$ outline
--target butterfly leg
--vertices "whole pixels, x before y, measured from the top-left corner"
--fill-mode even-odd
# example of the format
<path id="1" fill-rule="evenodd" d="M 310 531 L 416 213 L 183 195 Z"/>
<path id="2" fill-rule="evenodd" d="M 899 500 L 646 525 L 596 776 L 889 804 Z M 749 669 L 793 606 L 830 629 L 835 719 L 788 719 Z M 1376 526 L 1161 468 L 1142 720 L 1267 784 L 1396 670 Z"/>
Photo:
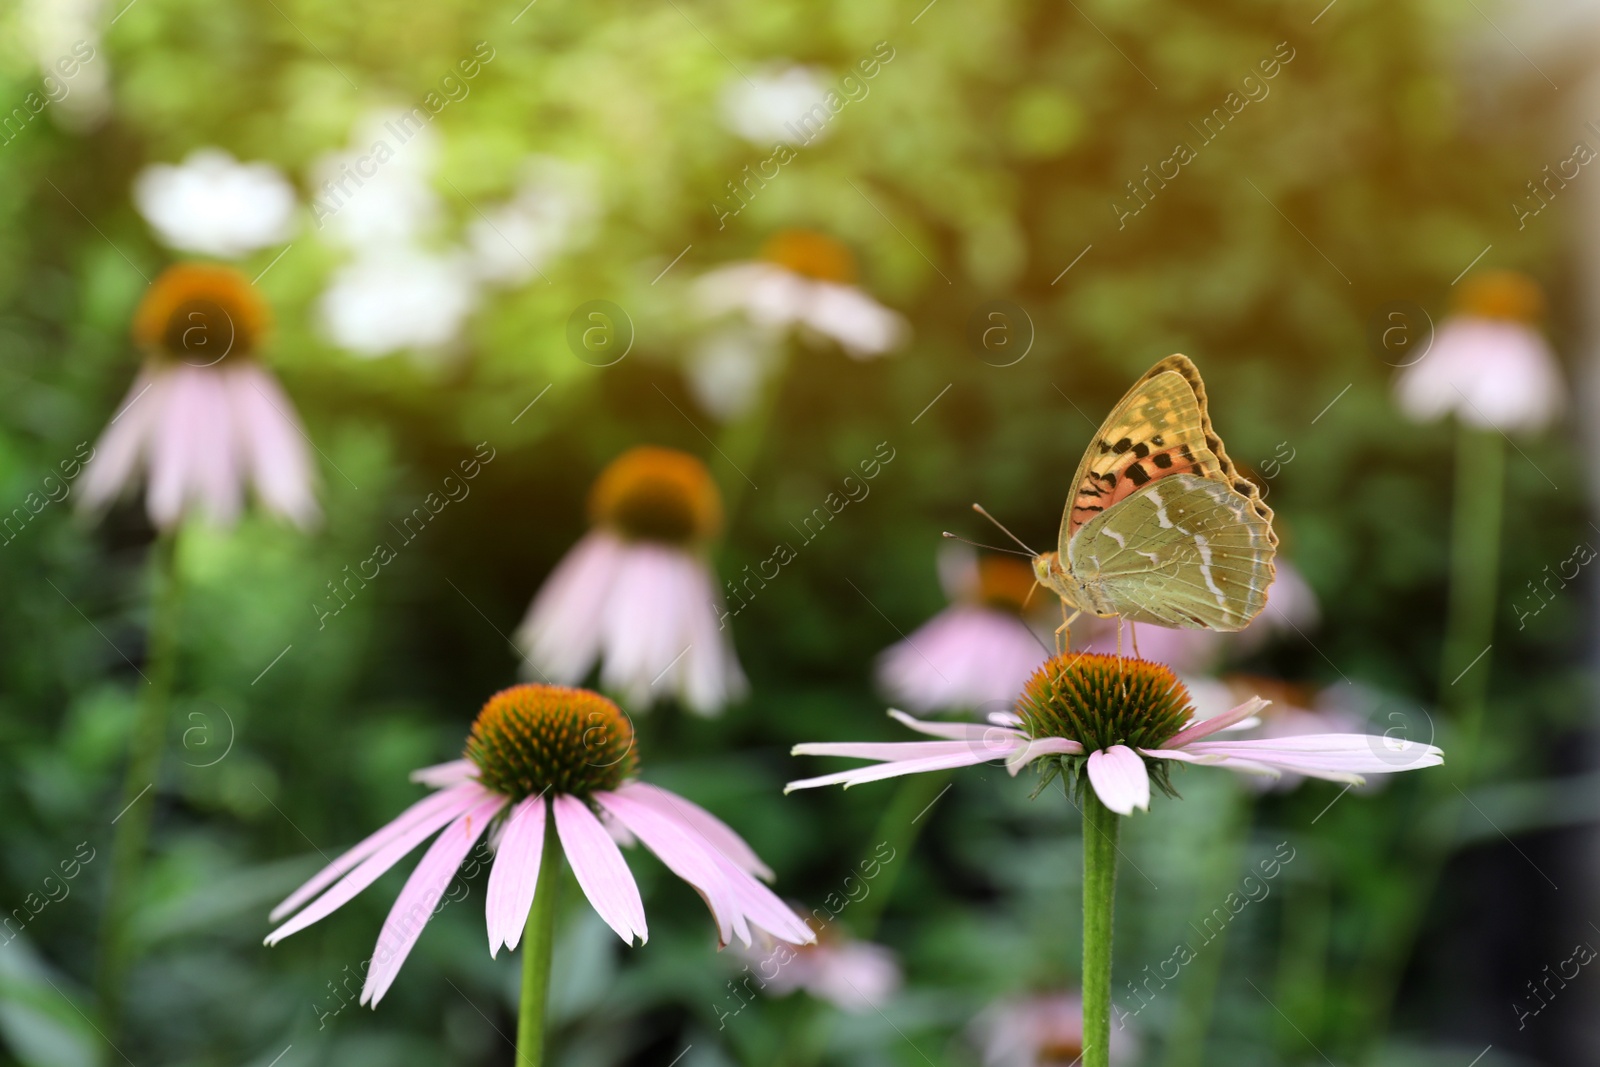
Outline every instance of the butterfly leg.
<path id="1" fill-rule="evenodd" d="M 1063 623 L 1055 632 L 1057 644 L 1057 653 L 1063 656 L 1070 647 L 1070 625 L 1081 613 L 1081 609 L 1073 612 L 1069 617 L 1067 613 L 1067 604 L 1063 601 L 1062 605 Z"/>
<path id="2" fill-rule="evenodd" d="M 1137 636 L 1136 623 L 1130 621 L 1129 628 L 1134 655 L 1135 659 L 1142 659 L 1137 640 Z"/>

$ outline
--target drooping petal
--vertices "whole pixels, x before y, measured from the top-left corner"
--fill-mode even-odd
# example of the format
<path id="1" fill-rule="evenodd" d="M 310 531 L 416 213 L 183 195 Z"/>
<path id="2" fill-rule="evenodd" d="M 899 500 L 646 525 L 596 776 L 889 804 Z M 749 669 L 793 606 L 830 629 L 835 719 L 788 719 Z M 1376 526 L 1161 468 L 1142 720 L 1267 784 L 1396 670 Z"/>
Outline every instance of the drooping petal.
<path id="1" fill-rule="evenodd" d="M 470 809 L 484 798 L 487 792 L 474 782 L 433 794 L 416 802 L 396 818 L 351 848 L 309 880 L 273 909 L 268 918 L 275 922 L 295 911 L 348 871 L 370 858 L 376 859 L 380 852 L 385 853 L 385 861 L 371 871 L 371 875 L 344 895 L 342 899 L 323 910 L 318 917 L 329 913 L 400 860 L 430 834 Z M 268 939 L 269 944 L 313 922 L 314 918 L 289 930 L 275 931 Z M 390 857 L 387 852 L 404 840 L 411 843 Z"/>
<path id="2" fill-rule="evenodd" d="M 727 879 L 703 841 L 649 805 L 622 794 L 602 791 L 595 794 L 595 798 L 605 810 L 622 823 L 675 874 L 696 889 L 707 904 L 718 926 L 719 946 L 725 946 L 736 932 L 747 946 L 750 942 L 750 932 L 743 914 L 732 901 Z"/>
<path id="3" fill-rule="evenodd" d="M 795 790 L 838 784 L 848 787 L 898 776 L 981 764 L 1010 754 L 1015 749 L 1010 747 L 1002 751 L 986 751 L 977 745 L 966 749 L 961 752 L 887 762 L 813 778 L 789 782 L 785 787 L 786 794 Z M 1014 746 L 1019 746 L 1024 743 L 1019 739 Z"/>
<path id="4" fill-rule="evenodd" d="M 721 618 L 722 598 L 714 575 L 704 561 L 696 560 L 698 566 L 686 575 L 689 600 L 684 609 L 687 615 L 687 635 L 690 642 L 679 677 L 678 696 L 689 710 L 708 716 L 719 713 L 723 706 L 743 699 L 748 692 L 748 683 L 739 664 L 730 636 Z"/>
<path id="5" fill-rule="evenodd" d="M 270 511 L 284 517 L 305 529 L 321 516 L 314 494 L 315 478 L 306 436 L 289 398 L 268 370 L 248 363 L 229 372 L 226 377 L 237 424 L 240 447 L 261 503 Z"/>
<path id="6" fill-rule="evenodd" d="M 506 804 L 506 798 L 496 795 L 484 800 L 445 829 L 429 848 L 403 887 L 380 931 L 360 1000 L 361 1004 L 376 1004 L 387 991 L 465 858 L 485 831 L 490 821 Z"/>
<path id="7" fill-rule="evenodd" d="M 491 956 L 495 957 L 501 944 L 513 951 L 519 942 L 534 897 L 542 860 L 546 829 L 546 805 L 542 796 L 532 796 L 520 801 L 511 812 L 501 836 L 486 890 L 486 920 Z"/>
<path id="8" fill-rule="evenodd" d="M 159 422 L 152 430 L 146 503 L 151 522 L 161 528 L 170 528 L 181 518 L 196 483 L 196 465 L 202 456 L 200 419 L 206 417 L 211 397 L 202 377 L 192 368 L 175 368 L 169 372 L 168 396 Z"/>
<path id="9" fill-rule="evenodd" d="M 1091 753 L 1087 762 L 1087 771 L 1090 782 L 1100 800 L 1110 810 L 1120 815 L 1130 815 L 1136 809 L 1148 810 L 1150 795 L 1149 777 L 1142 759 L 1135 751 L 1125 745 L 1115 745 L 1107 749 Z"/>
<path id="10" fill-rule="evenodd" d="M 559 795 L 553 801 L 555 820 L 563 850 L 584 893 L 599 914 L 623 940 L 631 945 L 636 935 L 641 943 L 647 940 L 645 914 L 637 886 L 617 846 L 599 820 L 581 800 L 569 795 Z"/>
<path id="11" fill-rule="evenodd" d="M 694 553 L 677 547 L 648 543 L 630 543 L 618 554 L 615 578 L 600 620 L 600 643 L 603 655 L 602 685 L 623 695 L 629 707 L 644 708 L 674 693 L 690 710 L 709 717 L 743 695 L 747 688 L 727 631 L 722 626 L 717 613 L 718 593 L 707 563 Z"/>
<path id="12" fill-rule="evenodd" d="M 620 787 L 617 792 L 639 800 L 691 827 L 739 869 L 770 882 L 775 875 L 738 833 L 711 813 L 686 798 L 643 782 L 629 782 Z"/>
<path id="13" fill-rule="evenodd" d="M 593 531 L 580 540 L 555 568 L 533 601 L 515 636 L 518 645 L 542 678 L 556 684 L 575 684 L 583 680 L 601 653 L 601 623 L 624 549 L 622 541 L 605 531 Z"/>
<path id="14" fill-rule="evenodd" d="M 97 442 L 78 484 L 80 508 L 92 511 L 102 508 L 118 496 L 137 476 L 138 463 L 146 455 L 153 429 L 161 420 L 170 386 L 170 375 L 147 368 L 138 375 L 124 400 Z"/>
<path id="15" fill-rule="evenodd" d="M 1239 724 L 1258 714 L 1271 703 L 1259 697 L 1253 697 L 1225 712 L 1206 719 L 1193 722 L 1160 747 L 1166 749 L 1182 748 L 1193 742 Z"/>
<path id="16" fill-rule="evenodd" d="M 827 756 L 844 757 L 889 762 L 971 752 L 986 752 L 984 759 L 995 758 L 985 747 L 983 741 L 959 741 L 863 742 L 823 742 L 797 744 L 791 750 L 791 755 Z M 1012 750 L 1007 737 L 1007 751 Z"/>
<path id="17" fill-rule="evenodd" d="M 191 468 L 194 478 L 192 491 L 198 502 L 202 502 L 210 519 L 221 526 L 230 526 L 237 518 L 244 501 L 243 457 L 237 436 L 236 413 L 231 409 L 226 382 L 232 373 L 217 367 L 184 368 L 177 373 L 196 376 L 196 392 L 206 396 L 206 403 L 190 413 L 196 422 Z"/>

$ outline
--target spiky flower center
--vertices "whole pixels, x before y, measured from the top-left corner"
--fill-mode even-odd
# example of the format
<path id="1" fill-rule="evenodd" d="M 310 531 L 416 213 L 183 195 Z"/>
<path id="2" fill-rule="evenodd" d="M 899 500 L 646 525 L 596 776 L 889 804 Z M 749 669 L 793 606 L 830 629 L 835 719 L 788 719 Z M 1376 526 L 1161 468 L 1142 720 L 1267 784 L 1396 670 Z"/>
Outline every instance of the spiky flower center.
<path id="1" fill-rule="evenodd" d="M 134 339 L 145 350 L 172 360 L 199 366 L 213 366 L 229 358 L 248 357 L 256 351 L 269 325 L 269 311 L 248 279 L 230 268 L 206 264 L 178 264 L 168 268 L 153 283 L 140 304 L 133 325 Z"/>
<path id="2" fill-rule="evenodd" d="M 831 237 L 809 230 L 793 229 L 777 232 L 762 248 L 762 258 L 778 264 L 795 273 L 818 280 L 846 284 L 854 283 L 856 276 L 856 267 L 853 255 L 846 246 Z"/>
<path id="3" fill-rule="evenodd" d="M 474 722 L 464 755 L 479 768 L 479 780 L 487 787 L 514 800 L 549 793 L 587 797 L 598 790 L 612 790 L 635 773 L 637 765 L 632 725 L 615 703 L 593 692 L 574 688 L 524 683 L 504 690 L 491 697 Z"/>
<path id="4" fill-rule="evenodd" d="M 1089 753 L 1120 744 L 1135 748 L 1158 748 L 1180 730 L 1193 713 L 1188 692 L 1168 666 L 1148 661 L 1100 654 L 1070 653 L 1049 659 L 1029 680 L 1016 709 L 1030 738 L 1060 737 L 1079 741 Z"/>
<path id="5" fill-rule="evenodd" d="M 678 450 L 642 445 L 623 453 L 604 470 L 593 487 L 589 506 L 593 520 L 629 539 L 686 545 L 710 539 L 719 531 L 722 519 L 721 497 L 705 465 L 698 458 Z"/>
<path id="6" fill-rule="evenodd" d="M 1021 615 L 1035 584 L 1034 572 L 1029 564 L 1012 558 L 984 556 L 978 560 L 978 581 L 977 596 L 981 604 Z"/>
<path id="7" fill-rule="evenodd" d="M 1544 317 L 1545 301 L 1541 288 L 1534 280 L 1518 272 L 1506 270 L 1491 270 L 1474 275 L 1463 281 L 1455 304 L 1461 313 L 1478 317 L 1512 321 L 1535 325 Z"/>

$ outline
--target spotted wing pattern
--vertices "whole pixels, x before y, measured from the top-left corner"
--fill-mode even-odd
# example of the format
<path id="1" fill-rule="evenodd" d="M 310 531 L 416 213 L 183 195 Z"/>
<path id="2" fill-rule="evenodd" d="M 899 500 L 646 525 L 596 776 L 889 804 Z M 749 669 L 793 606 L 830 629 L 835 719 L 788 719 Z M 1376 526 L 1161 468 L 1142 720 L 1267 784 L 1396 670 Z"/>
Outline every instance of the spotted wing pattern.
<path id="1" fill-rule="evenodd" d="M 1276 542 L 1269 517 L 1252 499 L 1219 480 L 1182 472 L 1152 482 L 1088 521 L 1071 540 L 1067 565 L 1095 613 L 1171 627 L 1235 631 L 1249 623 L 1263 608 L 1274 573 L 1273 558 Z"/>
<path id="2" fill-rule="evenodd" d="M 1131 387 L 1100 427 L 1074 475 L 1072 495 L 1064 513 L 1058 540 L 1059 557 L 1066 560 L 1070 540 L 1085 524 L 1151 482 L 1185 472 L 1221 482 L 1250 500 L 1252 510 L 1270 525 L 1272 516 L 1254 483 L 1243 477 L 1228 457 L 1210 421 L 1205 388 L 1195 365 L 1186 357 L 1178 353 L 1159 362 Z"/>

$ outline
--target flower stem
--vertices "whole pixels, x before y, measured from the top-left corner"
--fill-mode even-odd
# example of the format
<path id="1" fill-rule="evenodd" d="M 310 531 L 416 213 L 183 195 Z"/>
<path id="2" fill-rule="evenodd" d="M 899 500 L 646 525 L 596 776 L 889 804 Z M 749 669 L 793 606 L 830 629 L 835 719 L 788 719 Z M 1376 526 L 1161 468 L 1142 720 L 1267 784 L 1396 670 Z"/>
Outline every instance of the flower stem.
<path id="1" fill-rule="evenodd" d="M 1092 788 L 1086 788 L 1082 805 L 1084 865 L 1083 892 L 1083 1067 L 1107 1067 L 1109 1062 L 1112 974 L 1112 938 L 1119 817 L 1104 806 Z"/>
<path id="2" fill-rule="evenodd" d="M 1358 1004 L 1352 1032 L 1369 1035 L 1366 1044 L 1369 1061 L 1386 1029 L 1401 976 L 1419 935 L 1464 811 L 1465 792 L 1478 769 L 1480 737 L 1485 716 L 1498 583 L 1504 497 L 1505 439 L 1496 431 L 1462 425 L 1458 429 L 1452 524 L 1447 627 L 1441 663 L 1438 706 L 1455 717 L 1457 738 L 1449 754 L 1454 774 L 1425 776 L 1424 813 L 1409 821 L 1416 829 L 1399 842 L 1400 853 L 1410 861 L 1401 888 L 1388 893 L 1394 906 L 1378 911 L 1376 925 L 1369 933 L 1367 959 L 1356 988 Z"/>
<path id="3" fill-rule="evenodd" d="M 158 780 L 162 760 L 175 667 L 181 593 L 177 561 L 177 532 L 162 532 L 151 552 L 152 610 L 147 639 L 143 693 L 138 720 L 133 734 L 122 796 L 122 810 L 114 822 L 109 892 L 101 927 L 97 990 L 102 1028 L 109 1042 L 116 1042 L 120 1023 L 122 983 L 134 956 L 128 928 L 134 908 L 156 803 L 154 796 L 145 797 Z"/>
<path id="4" fill-rule="evenodd" d="M 1440 705 L 1458 715 L 1466 761 L 1472 761 L 1485 707 L 1491 657 L 1487 654 L 1493 634 L 1493 615 L 1496 609 L 1504 488 L 1505 449 L 1503 437 L 1496 431 L 1460 426 L 1452 530 L 1448 627 L 1441 666 Z M 1465 772 L 1462 759 L 1451 760 Z"/>
<path id="5" fill-rule="evenodd" d="M 546 1015 L 550 982 L 556 905 L 556 889 L 561 861 L 561 855 L 553 816 L 546 819 L 545 838 L 534 899 L 527 918 L 522 942 L 523 962 L 523 981 L 520 995 L 517 1044 L 517 1067 L 540 1067 L 544 1064 L 548 1030 Z"/>

